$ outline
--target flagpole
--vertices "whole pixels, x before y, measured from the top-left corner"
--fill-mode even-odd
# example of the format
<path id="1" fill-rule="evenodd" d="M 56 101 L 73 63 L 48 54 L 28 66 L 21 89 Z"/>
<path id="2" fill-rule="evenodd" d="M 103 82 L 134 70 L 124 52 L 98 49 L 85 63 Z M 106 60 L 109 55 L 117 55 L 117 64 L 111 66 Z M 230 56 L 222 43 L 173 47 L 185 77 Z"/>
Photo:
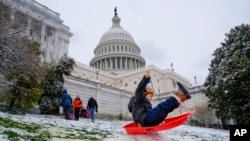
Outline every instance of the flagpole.
<path id="1" fill-rule="evenodd" d="M 196 76 L 194 76 L 195 82 L 196 86 L 197 84 L 197 80 Z"/>
<path id="2" fill-rule="evenodd" d="M 174 70 L 173 65 L 173 61 L 171 64 L 171 68 L 173 72 Z"/>

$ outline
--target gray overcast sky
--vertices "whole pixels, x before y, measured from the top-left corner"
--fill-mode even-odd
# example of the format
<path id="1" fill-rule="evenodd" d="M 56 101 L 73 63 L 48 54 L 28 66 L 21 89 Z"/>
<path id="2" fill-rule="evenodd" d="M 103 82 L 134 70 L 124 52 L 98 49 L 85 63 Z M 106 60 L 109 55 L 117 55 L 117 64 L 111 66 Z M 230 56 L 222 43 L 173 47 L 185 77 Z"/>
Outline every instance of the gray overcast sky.
<path id="1" fill-rule="evenodd" d="M 203 84 L 208 74 L 208 68 L 212 58 L 212 54 L 216 48 L 220 47 L 220 43 L 224 41 L 225 35 L 232 28 L 243 23 L 250 24 L 250 0 L 37 0 L 38 2 L 59 13 L 62 20 L 64 20 L 64 24 L 70 27 L 70 31 L 74 34 L 70 41 L 69 56 L 82 63 L 88 65 L 90 61 L 94 56 L 93 51 L 99 42 L 102 35 L 111 28 L 112 24 L 111 20 L 114 15 L 114 8 L 116 5 L 118 15 L 121 19 L 121 26 L 133 36 L 136 43 L 141 49 L 141 54 L 146 61 L 147 65 L 152 64 L 161 69 L 169 69 L 172 62 L 175 72 L 188 79 L 192 85 L 196 85 L 193 77 L 196 76 L 198 85 Z"/>

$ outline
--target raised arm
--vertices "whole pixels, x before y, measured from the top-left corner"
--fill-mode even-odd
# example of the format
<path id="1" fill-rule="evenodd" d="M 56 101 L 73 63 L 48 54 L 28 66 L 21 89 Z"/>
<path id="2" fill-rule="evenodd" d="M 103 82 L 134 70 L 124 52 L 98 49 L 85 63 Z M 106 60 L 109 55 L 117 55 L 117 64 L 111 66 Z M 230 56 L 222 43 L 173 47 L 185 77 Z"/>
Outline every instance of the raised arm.
<path id="1" fill-rule="evenodd" d="M 150 71 L 146 71 L 145 74 L 142 79 L 138 85 L 136 90 L 135 95 L 137 101 L 141 101 L 144 97 L 144 90 L 146 85 L 150 82 L 150 77 L 151 79 L 150 75 Z"/>

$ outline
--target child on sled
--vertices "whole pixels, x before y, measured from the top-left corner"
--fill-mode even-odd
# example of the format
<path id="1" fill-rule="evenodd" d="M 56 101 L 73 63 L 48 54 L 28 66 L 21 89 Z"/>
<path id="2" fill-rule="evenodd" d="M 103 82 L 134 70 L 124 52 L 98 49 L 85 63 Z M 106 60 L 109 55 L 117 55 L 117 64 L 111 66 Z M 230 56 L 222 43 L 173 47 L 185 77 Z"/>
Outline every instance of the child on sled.
<path id="1" fill-rule="evenodd" d="M 135 92 L 135 94 L 130 100 L 128 106 L 129 112 L 131 112 L 133 117 L 133 120 L 141 126 L 155 126 L 161 123 L 166 118 L 168 114 L 178 107 L 179 107 L 180 103 L 181 103 L 191 98 L 188 91 L 186 89 L 181 83 L 177 82 L 178 88 L 177 92 L 172 96 L 168 98 L 164 101 L 159 104 L 154 108 L 152 108 L 151 102 L 155 93 L 153 91 L 149 84 L 150 82 L 150 73 L 151 72 L 147 71 L 146 72 L 139 84 Z"/>

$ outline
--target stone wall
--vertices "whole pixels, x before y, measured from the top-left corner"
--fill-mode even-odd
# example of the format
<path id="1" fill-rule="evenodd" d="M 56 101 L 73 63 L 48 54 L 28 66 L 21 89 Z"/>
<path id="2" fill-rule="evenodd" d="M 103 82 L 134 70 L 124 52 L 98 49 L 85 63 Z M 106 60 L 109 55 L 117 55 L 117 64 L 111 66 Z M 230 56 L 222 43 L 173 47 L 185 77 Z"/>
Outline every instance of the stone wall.
<path id="1" fill-rule="evenodd" d="M 125 90 L 112 87 L 102 84 L 98 82 L 88 81 L 88 80 L 75 77 L 68 77 L 65 79 L 65 83 L 64 87 L 66 88 L 73 99 L 78 95 L 80 96 L 80 97 L 83 101 L 83 106 L 86 107 L 87 105 L 88 99 L 91 97 L 95 98 L 98 104 L 98 110 L 99 114 L 115 115 L 116 116 L 121 115 L 131 117 L 127 109 L 127 105 L 131 96 L 134 94 Z"/>

